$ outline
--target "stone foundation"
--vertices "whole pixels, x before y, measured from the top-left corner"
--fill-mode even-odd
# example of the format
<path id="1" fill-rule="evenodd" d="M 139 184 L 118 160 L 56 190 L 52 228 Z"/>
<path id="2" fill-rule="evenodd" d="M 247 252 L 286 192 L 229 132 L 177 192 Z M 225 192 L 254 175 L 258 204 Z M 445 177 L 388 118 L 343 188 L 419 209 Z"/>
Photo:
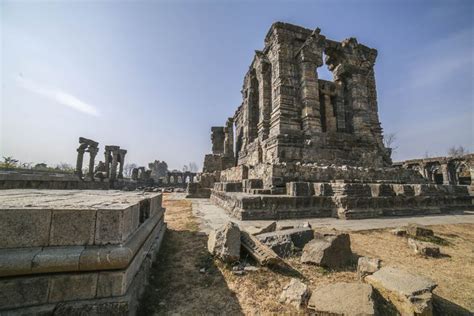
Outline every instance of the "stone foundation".
<path id="1" fill-rule="evenodd" d="M 256 220 L 328 217 L 337 217 L 343 219 L 354 219 L 371 218 L 387 216 L 406 216 L 436 214 L 451 211 L 474 210 L 472 199 L 469 195 L 466 186 L 456 186 L 425 184 L 379 184 L 347 183 L 341 181 L 329 183 L 291 182 L 286 184 L 286 194 L 272 194 L 260 189 L 251 189 L 236 191 L 237 183 L 215 183 L 210 199 L 216 204 L 222 207 L 233 216 L 241 220 Z"/>
<path id="2" fill-rule="evenodd" d="M 161 194 L 126 193 L 115 191 L 100 191 L 6 190 L 0 193 L 0 314 L 18 315 L 44 313 L 54 315 L 88 314 L 101 315 L 132 315 L 136 312 L 138 300 L 146 284 L 149 270 L 163 239 L 166 228 L 164 221 L 164 210 L 161 206 Z"/>

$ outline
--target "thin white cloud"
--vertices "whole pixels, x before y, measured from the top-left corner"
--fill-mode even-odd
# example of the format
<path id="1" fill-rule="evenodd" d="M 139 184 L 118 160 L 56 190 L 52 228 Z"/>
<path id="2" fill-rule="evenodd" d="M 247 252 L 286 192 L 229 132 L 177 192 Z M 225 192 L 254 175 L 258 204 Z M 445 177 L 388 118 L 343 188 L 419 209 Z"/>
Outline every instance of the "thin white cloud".
<path id="1" fill-rule="evenodd" d="M 59 89 L 47 87 L 30 80 L 24 78 L 20 76 L 17 79 L 18 83 L 24 88 L 29 91 L 43 96 L 52 100 L 60 104 L 71 108 L 79 112 L 85 113 L 85 114 L 97 117 L 100 116 L 98 109 L 92 105 L 84 102 L 72 95 Z"/>

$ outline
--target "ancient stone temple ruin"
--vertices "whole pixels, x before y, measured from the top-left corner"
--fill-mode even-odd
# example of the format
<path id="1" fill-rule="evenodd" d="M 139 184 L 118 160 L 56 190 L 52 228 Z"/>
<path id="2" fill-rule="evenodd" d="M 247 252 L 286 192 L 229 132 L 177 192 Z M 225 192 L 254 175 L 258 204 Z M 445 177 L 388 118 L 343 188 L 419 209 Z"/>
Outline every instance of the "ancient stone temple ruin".
<path id="1" fill-rule="evenodd" d="M 382 129 L 379 121 L 374 66 L 378 51 L 359 43 L 354 37 L 339 42 L 326 38 L 319 29 L 313 30 L 289 24 L 277 22 L 269 29 L 263 50 L 257 51 L 244 78 L 242 93 L 243 100 L 233 116 L 227 120 L 224 127 L 211 127 L 212 154 L 206 156 L 199 184 L 188 185 L 188 197 L 210 196 L 213 201 L 241 219 L 272 219 L 306 217 L 320 217 L 359 218 L 380 216 L 437 213 L 450 208 L 471 205 L 471 200 L 464 186 L 435 185 L 413 170 L 392 167 L 391 149 L 384 147 Z M 334 76 L 332 81 L 319 79 L 318 70 L 325 64 Z"/>

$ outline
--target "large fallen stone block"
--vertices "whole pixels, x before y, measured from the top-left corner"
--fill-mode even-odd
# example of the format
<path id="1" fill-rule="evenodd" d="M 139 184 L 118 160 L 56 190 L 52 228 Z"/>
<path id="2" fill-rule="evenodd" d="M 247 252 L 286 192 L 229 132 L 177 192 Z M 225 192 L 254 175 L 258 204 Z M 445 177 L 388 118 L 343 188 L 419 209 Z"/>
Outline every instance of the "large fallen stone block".
<path id="1" fill-rule="evenodd" d="M 371 275 L 365 277 L 365 281 L 370 284 L 381 294 L 383 298 L 390 302 L 397 310 L 402 315 L 419 315 L 428 316 L 432 315 L 432 291 L 437 285 L 432 279 L 425 277 L 391 267 L 384 267 Z"/>
<path id="2" fill-rule="evenodd" d="M 416 240 L 412 238 L 408 238 L 408 243 L 409 247 L 413 249 L 416 254 L 419 254 L 424 256 L 437 257 L 440 255 L 440 248 L 436 245 L 432 243 Z"/>
<path id="3" fill-rule="evenodd" d="M 411 236 L 418 237 L 422 236 L 425 237 L 433 236 L 434 234 L 433 230 L 430 229 L 421 225 L 413 224 L 411 224 L 407 226 L 407 234 Z"/>
<path id="4" fill-rule="evenodd" d="M 339 234 L 325 235 L 314 237 L 316 238 L 305 245 L 301 259 L 302 263 L 314 264 L 330 268 L 336 268 L 346 266 L 352 259 L 352 252 L 350 246 L 350 238 L 348 234 L 344 233 Z"/>
<path id="5" fill-rule="evenodd" d="M 308 307 L 316 312 L 316 315 L 342 315 L 346 316 L 355 315 L 376 315 L 376 310 L 373 297 L 374 295 L 372 287 L 370 285 L 362 283 L 347 283 L 341 282 L 322 286 L 313 291 L 308 303 Z"/>
<path id="6" fill-rule="evenodd" d="M 298 309 L 306 305 L 310 295 L 310 291 L 308 288 L 308 286 L 299 280 L 294 278 L 292 278 L 290 282 L 283 289 L 283 291 L 280 296 L 280 303 L 290 304 L 294 306 Z"/>
<path id="7" fill-rule="evenodd" d="M 303 248 L 306 244 L 314 238 L 314 234 L 313 230 L 309 227 L 300 227 L 298 228 L 294 228 L 281 230 L 262 234 L 258 234 L 257 238 L 262 241 L 269 239 L 283 238 L 285 236 L 289 237 L 295 246 L 299 248 Z"/>
<path id="8" fill-rule="evenodd" d="M 293 255 L 294 245 L 289 235 L 282 235 L 274 234 L 261 238 L 257 237 L 260 241 L 271 249 L 279 256 L 283 258 Z"/>
<path id="9" fill-rule="evenodd" d="M 381 260 L 377 258 L 361 257 L 358 260 L 357 270 L 359 278 L 363 278 L 366 276 L 374 273 L 380 269 Z"/>
<path id="10" fill-rule="evenodd" d="M 241 233 L 241 239 L 242 247 L 261 265 L 277 265 L 282 263 L 282 259 L 271 249 L 262 243 L 254 236 L 243 230 Z"/>
<path id="11" fill-rule="evenodd" d="M 241 233 L 238 225 L 232 222 L 229 222 L 220 228 L 213 231 L 209 234 L 208 241 L 208 249 L 210 253 L 219 258 L 224 262 L 231 263 L 240 260 Z"/>

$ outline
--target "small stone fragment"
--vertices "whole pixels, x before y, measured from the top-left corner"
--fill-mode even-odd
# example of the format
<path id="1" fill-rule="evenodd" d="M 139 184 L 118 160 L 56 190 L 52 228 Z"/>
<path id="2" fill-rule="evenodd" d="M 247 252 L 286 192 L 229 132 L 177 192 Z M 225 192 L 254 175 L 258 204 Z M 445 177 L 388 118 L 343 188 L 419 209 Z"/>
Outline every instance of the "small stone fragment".
<path id="1" fill-rule="evenodd" d="M 391 231 L 391 232 L 393 235 L 402 237 L 407 235 L 407 231 L 406 228 L 405 228 L 400 227 L 396 228 L 392 230 Z"/>
<path id="2" fill-rule="evenodd" d="M 244 271 L 251 272 L 259 271 L 260 269 L 260 268 L 253 266 L 245 266 L 244 269 Z"/>
<path id="3" fill-rule="evenodd" d="M 308 288 L 308 286 L 299 280 L 294 278 L 292 278 L 289 284 L 286 285 L 283 289 L 283 291 L 280 296 L 280 302 L 283 303 L 292 305 L 298 309 L 305 306 L 307 302 L 310 295 L 310 291 Z"/>
<path id="4" fill-rule="evenodd" d="M 366 276 L 374 273 L 380 269 L 381 260 L 377 258 L 361 257 L 358 260 L 357 272 L 360 279 L 364 278 Z"/>
<path id="5" fill-rule="evenodd" d="M 436 245 L 432 243 L 416 240 L 412 238 L 408 238 L 408 245 L 413 249 L 416 254 L 425 255 L 423 256 L 438 257 L 440 254 L 440 248 Z"/>
<path id="6" fill-rule="evenodd" d="M 312 294 L 309 300 L 308 307 L 316 312 L 316 315 L 345 315 L 349 316 L 362 315 L 374 315 L 376 314 L 373 296 L 373 290 L 370 285 L 362 283 L 347 283 L 341 282 L 318 287 Z"/>
<path id="7" fill-rule="evenodd" d="M 241 233 L 238 225 L 232 222 L 228 222 L 228 223 L 218 229 L 213 231 L 209 234 L 208 241 L 208 248 L 209 252 L 219 258 L 224 262 L 231 263 L 239 260 L 240 258 L 241 236 L 240 238 Z"/>
<path id="8" fill-rule="evenodd" d="M 314 264 L 330 268 L 335 268 L 347 265 L 352 259 L 352 253 L 350 245 L 350 239 L 348 233 L 341 233 L 337 234 L 323 235 L 317 237 L 308 243 L 306 245 L 303 249 L 301 260 L 302 263 L 307 263 Z"/>
<path id="9" fill-rule="evenodd" d="M 415 224 L 411 224 L 407 226 L 407 234 L 411 236 L 418 237 L 422 236 L 425 237 L 434 236 L 434 234 L 433 230 L 430 229 L 421 225 Z"/>

